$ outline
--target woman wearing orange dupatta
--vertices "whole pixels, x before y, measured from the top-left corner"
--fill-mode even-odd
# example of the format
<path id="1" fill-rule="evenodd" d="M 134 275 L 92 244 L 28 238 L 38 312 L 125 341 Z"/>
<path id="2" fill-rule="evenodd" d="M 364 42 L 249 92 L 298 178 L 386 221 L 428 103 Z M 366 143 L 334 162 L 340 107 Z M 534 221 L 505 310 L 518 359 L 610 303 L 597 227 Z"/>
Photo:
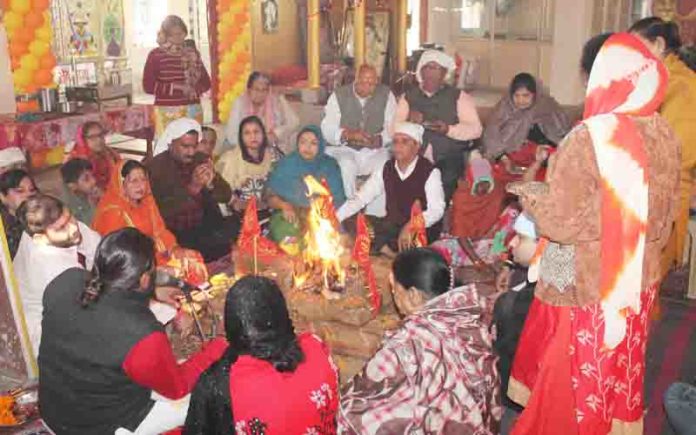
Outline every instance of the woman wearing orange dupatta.
<path id="1" fill-rule="evenodd" d="M 153 239 L 155 243 L 158 265 L 165 265 L 172 257 L 178 258 L 186 255 L 186 249 L 178 248 L 176 238 L 166 227 L 151 192 L 146 170 L 142 164 L 133 160 L 119 161 L 111 175 L 111 179 L 105 193 L 97 206 L 93 223 L 93 228 L 102 235 L 126 227 L 134 227 Z"/>
<path id="2" fill-rule="evenodd" d="M 120 155 L 105 143 L 105 131 L 99 122 L 93 121 L 88 121 L 81 126 L 78 130 L 75 145 L 69 154 L 66 159 L 81 158 L 88 160 L 92 165 L 97 184 L 102 190 L 106 190 L 108 184 L 112 173 L 117 163 L 121 161 Z"/>
<path id="3" fill-rule="evenodd" d="M 538 232 L 548 241 L 541 257 L 535 295 L 517 349 L 508 388 L 508 397 L 526 407 L 513 428 L 512 434 L 557 435 L 643 434 L 645 354 L 649 315 L 661 275 L 660 256 L 669 236 L 676 211 L 679 167 L 679 144 L 665 120 L 656 112 L 663 100 L 667 84 L 667 72 L 664 65 L 634 36 L 622 33 L 611 36 L 601 48 L 590 73 L 583 122 L 571 131 L 550 161 L 545 183 L 526 183 L 510 189 L 519 195 L 524 210 L 536 223 Z"/>

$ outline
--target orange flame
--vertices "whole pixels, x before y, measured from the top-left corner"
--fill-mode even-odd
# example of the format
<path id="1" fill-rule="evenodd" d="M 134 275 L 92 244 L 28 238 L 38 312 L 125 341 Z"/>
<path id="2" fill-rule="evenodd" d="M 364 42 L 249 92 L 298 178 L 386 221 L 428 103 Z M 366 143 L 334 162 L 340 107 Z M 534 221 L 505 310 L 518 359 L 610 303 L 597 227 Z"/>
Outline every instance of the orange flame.
<path id="1" fill-rule="evenodd" d="M 327 187 L 310 175 L 304 178 L 310 200 L 310 208 L 307 218 L 307 227 L 304 236 L 305 247 L 302 254 L 304 269 L 301 273 L 295 273 L 293 277 L 293 283 L 296 289 L 302 287 L 313 273 L 321 272 L 324 290 L 330 289 L 332 280 L 343 287 L 345 280 L 345 273 L 341 265 L 340 259 L 344 252 L 338 228 L 331 194 Z"/>

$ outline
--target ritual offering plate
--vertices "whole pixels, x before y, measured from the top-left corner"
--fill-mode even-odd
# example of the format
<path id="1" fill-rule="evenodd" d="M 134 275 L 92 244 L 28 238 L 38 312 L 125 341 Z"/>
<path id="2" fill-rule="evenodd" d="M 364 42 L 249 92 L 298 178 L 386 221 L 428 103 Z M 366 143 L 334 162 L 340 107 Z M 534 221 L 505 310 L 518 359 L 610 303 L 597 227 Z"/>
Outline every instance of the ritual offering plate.
<path id="1" fill-rule="evenodd" d="M 38 416 L 38 386 L 15 389 L 0 395 L 0 428 L 16 428 L 23 425 L 30 420 Z"/>

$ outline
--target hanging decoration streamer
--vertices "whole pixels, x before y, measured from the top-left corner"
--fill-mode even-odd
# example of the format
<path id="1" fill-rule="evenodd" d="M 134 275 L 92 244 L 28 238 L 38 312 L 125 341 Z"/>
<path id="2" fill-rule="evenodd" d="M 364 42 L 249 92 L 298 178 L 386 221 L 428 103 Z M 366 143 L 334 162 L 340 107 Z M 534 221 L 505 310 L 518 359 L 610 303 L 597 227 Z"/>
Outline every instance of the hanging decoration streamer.
<path id="1" fill-rule="evenodd" d="M 56 65 L 56 59 L 51 46 L 53 34 L 49 0 L 0 0 L 0 6 L 3 12 L 3 20 L 8 36 L 15 91 L 16 94 L 29 94 L 37 92 L 41 88 L 55 86 L 53 74 L 53 69 Z"/>
<path id="2" fill-rule="evenodd" d="M 218 108 L 222 122 L 228 120 L 231 105 L 245 90 L 247 78 L 251 72 L 251 33 L 250 0 L 218 0 L 217 4 L 218 20 L 217 28 L 218 32 L 218 52 L 219 62 L 218 77 L 219 89 Z"/>

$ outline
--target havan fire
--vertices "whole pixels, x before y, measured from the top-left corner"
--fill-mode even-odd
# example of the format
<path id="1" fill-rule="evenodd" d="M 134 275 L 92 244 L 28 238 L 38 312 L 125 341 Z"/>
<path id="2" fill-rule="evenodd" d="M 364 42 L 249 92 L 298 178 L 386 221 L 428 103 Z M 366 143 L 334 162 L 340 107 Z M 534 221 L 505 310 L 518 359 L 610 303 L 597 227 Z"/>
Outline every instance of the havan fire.
<path id="1" fill-rule="evenodd" d="M 304 180 L 307 187 L 310 203 L 303 240 L 304 246 L 300 260 L 296 262 L 293 275 L 293 286 L 297 289 L 313 290 L 320 292 L 329 299 L 338 299 L 345 288 L 345 264 L 344 260 L 348 254 L 343 245 L 332 197 L 330 192 L 325 184 L 321 183 L 311 176 L 307 176 Z"/>

